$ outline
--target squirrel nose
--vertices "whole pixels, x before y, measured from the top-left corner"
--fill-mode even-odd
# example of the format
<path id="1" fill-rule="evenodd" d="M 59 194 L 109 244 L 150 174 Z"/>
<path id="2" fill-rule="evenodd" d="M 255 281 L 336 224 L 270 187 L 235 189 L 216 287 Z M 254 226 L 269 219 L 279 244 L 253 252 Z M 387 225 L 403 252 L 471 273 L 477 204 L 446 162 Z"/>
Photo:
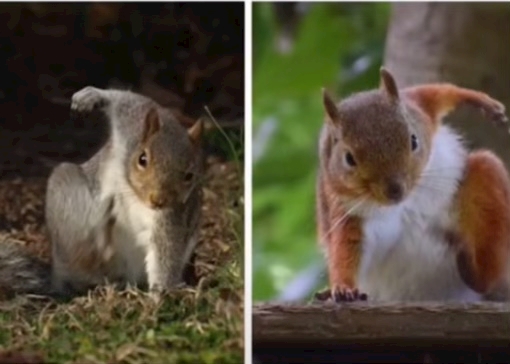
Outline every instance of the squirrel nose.
<path id="1" fill-rule="evenodd" d="M 388 181 L 386 185 L 386 187 L 385 194 L 388 199 L 394 202 L 398 202 L 402 199 L 404 192 L 403 184 L 397 181 Z"/>

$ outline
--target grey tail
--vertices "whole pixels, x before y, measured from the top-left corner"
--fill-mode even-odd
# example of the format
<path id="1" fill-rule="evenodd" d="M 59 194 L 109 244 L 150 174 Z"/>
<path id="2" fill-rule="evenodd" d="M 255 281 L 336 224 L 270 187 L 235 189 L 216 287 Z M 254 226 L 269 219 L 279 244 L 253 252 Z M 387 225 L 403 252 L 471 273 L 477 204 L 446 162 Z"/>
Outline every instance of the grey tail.
<path id="1" fill-rule="evenodd" d="M 10 239 L 5 240 L 0 240 L 0 294 L 7 297 L 18 294 L 30 294 L 48 296 L 52 296 L 51 271 L 51 265 L 26 252 L 20 245 Z"/>

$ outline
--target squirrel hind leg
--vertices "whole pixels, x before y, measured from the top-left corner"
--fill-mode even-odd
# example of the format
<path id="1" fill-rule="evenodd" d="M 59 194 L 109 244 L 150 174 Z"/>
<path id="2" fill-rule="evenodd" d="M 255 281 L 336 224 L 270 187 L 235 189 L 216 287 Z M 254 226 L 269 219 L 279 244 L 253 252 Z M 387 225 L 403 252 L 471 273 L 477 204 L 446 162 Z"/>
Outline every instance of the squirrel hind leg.
<path id="1" fill-rule="evenodd" d="M 459 216 L 457 228 L 460 234 L 457 261 L 460 275 L 467 285 L 479 293 L 488 294 L 506 279 L 510 254 L 510 180 L 504 165 L 498 157 L 489 151 L 482 150 L 471 153 L 468 159 L 465 177 L 460 186 L 457 197 L 457 209 Z"/>

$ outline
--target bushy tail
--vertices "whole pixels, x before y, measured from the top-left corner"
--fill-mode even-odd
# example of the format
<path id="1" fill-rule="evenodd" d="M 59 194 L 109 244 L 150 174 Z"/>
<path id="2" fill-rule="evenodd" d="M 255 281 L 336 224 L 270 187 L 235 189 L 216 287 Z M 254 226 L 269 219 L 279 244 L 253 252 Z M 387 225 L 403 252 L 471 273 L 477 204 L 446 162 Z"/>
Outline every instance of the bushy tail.
<path id="1" fill-rule="evenodd" d="M 26 252 L 20 245 L 10 239 L 0 241 L 0 293 L 3 297 L 18 294 L 22 294 L 51 295 L 52 290 L 51 279 L 51 265 Z"/>

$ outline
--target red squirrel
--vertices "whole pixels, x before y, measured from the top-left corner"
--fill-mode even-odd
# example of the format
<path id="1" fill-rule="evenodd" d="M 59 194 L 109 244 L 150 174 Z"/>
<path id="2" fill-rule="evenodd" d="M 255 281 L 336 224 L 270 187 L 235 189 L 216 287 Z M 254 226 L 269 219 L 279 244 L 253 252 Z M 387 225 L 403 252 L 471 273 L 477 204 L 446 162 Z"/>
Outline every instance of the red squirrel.
<path id="1" fill-rule="evenodd" d="M 390 71 L 380 68 L 381 83 L 378 89 L 355 94 L 336 104 L 324 88 L 323 93 L 325 120 L 320 136 L 319 158 L 320 164 L 317 182 L 317 218 L 319 243 L 325 252 L 328 268 L 330 297 L 336 301 L 368 300 L 381 301 L 457 301 L 470 302 L 489 299 L 508 288 L 510 253 L 510 179 L 503 162 L 493 153 L 487 150 L 468 151 L 459 134 L 450 127 L 442 124 L 442 118 L 462 104 L 469 104 L 480 109 L 490 120 L 500 123 L 507 122 L 504 105 L 486 94 L 448 84 L 427 84 L 399 89 Z"/>

